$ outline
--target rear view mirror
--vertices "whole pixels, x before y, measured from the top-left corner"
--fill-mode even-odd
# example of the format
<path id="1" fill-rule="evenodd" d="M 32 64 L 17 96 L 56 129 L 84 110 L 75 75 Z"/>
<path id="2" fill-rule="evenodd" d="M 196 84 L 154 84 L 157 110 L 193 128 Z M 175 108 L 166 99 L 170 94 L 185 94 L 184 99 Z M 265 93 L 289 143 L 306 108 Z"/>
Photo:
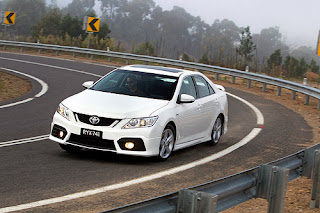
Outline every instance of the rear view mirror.
<path id="1" fill-rule="evenodd" d="M 91 87 L 94 83 L 94 81 L 86 81 L 88 82 L 84 82 L 82 85 L 83 87 L 87 89 Z"/>

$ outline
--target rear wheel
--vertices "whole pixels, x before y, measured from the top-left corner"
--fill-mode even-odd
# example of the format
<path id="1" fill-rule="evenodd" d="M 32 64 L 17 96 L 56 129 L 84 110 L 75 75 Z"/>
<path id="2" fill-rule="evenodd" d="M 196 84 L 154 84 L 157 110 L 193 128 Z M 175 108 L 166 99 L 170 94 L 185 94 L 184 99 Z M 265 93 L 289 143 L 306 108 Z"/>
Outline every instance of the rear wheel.
<path id="1" fill-rule="evenodd" d="M 64 150 L 70 153 L 76 153 L 80 152 L 82 148 L 80 147 L 74 146 L 67 144 L 68 145 L 62 144 L 59 143 L 60 147 Z"/>
<path id="2" fill-rule="evenodd" d="M 161 140 L 160 142 L 158 159 L 163 161 L 164 160 L 168 159 L 172 152 L 174 147 L 175 139 L 175 132 L 174 127 L 170 124 L 168 124 L 164 130 L 162 134 Z"/>
<path id="3" fill-rule="evenodd" d="M 214 145 L 218 144 L 219 141 L 222 135 L 222 120 L 220 115 L 216 120 L 213 126 L 213 127 L 211 135 L 211 141 L 210 139 L 209 144 Z"/>

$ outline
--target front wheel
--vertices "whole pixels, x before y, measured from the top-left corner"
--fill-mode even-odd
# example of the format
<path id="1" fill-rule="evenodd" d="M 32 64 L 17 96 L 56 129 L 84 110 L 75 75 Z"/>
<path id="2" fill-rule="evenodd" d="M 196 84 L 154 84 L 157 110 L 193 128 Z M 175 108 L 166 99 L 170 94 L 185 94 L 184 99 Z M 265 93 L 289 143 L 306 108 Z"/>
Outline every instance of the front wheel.
<path id="1" fill-rule="evenodd" d="M 160 142 L 158 159 L 163 161 L 169 158 L 173 150 L 175 141 L 175 131 L 173 126 L 169 124 L 168 124 L 164 130 L 162 134 L 161 140 Z"/>
<path id="2" fill-rule="evenodd" d="M 214 145 L 218 144 L 219 141 L 222 135 L 222 120 L 220 115 L 216 120 L 213 127 L 211 134 L 211 140 L 209 142 L 210 145 Z"/>
<path id="3" fill-rule="evenodd" d="M 64 150 L 70 153 L 76 153 L 80 152 L 82 148 L 80 147 L 74 146 L 67 144 L 68 145 L 62 144 L 59 143 L 60 147 Z"/>

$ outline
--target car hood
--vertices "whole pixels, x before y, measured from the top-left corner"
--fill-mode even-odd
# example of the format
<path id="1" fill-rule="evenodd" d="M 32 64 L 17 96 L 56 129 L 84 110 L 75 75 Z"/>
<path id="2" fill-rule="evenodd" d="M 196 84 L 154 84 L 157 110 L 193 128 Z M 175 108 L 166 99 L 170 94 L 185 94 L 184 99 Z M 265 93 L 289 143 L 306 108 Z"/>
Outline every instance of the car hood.
<path id="1" fill-rule="evenodd" d="M 88 89 L 84 91 L 65 99 L 62 103 L 72 111 L 83 114 L 101 116 L 99 117 L 104 117 L 120 119 L 130 118 L 147 117 L 157 110 L 167 105 L 170 102 L 166 100 L 161 100 L 145 98 L 132 96 L 109 93 L 91 90 Z"/>

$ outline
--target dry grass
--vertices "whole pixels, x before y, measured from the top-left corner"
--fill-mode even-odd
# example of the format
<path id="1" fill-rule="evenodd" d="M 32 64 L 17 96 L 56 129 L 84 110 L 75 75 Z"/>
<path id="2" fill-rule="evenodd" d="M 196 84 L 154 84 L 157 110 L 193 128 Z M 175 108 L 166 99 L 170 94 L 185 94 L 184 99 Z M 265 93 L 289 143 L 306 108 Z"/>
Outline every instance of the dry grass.
<path id="1" fill-rule="evenodd" d="M 19 97 L 27 93 L 31 90 L 32 86 L 30 82 L 29 81 L 13 75 L 3 72 L 0 69 L 0 102 L 2 102 Z"/>

